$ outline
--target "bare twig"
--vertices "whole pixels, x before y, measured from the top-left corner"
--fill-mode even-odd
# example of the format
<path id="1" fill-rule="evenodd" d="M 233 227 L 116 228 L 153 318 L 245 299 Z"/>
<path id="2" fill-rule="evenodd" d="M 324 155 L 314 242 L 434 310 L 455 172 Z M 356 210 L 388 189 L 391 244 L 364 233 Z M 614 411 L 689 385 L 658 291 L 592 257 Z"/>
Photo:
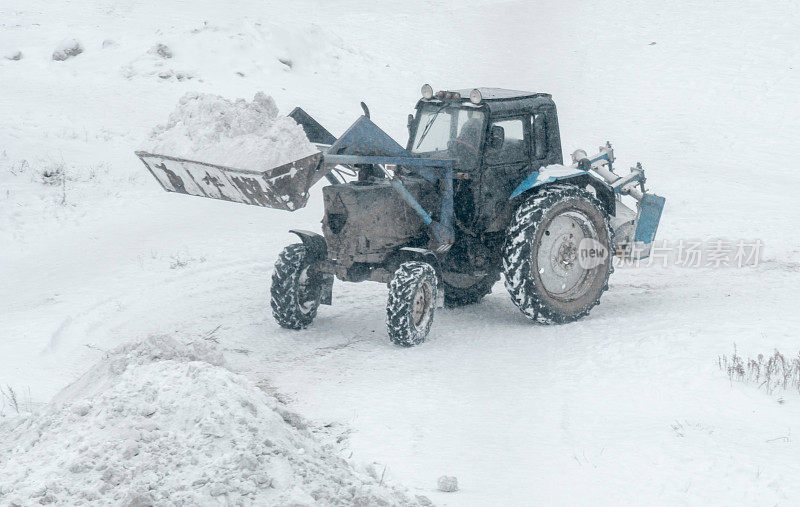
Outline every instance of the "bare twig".
<path id="1" fill-rule="evenodd" d="M 783 437 L 778 437 L 771 439 L 765 440 L 769 443 L 779 441 L 786 442 L 786 443 L 790 442 L 790 438 L 787 436 L 781 436 Z"/>
<path id="2" fill-rule="evenodd" d="M 202 339 L 215 342 L 215 343 L 219 343 L 219 339 L 213 335 L 221 328 L 221 324 L 219 325 L 213 329 L 202 334 L 201 337 Z"/>

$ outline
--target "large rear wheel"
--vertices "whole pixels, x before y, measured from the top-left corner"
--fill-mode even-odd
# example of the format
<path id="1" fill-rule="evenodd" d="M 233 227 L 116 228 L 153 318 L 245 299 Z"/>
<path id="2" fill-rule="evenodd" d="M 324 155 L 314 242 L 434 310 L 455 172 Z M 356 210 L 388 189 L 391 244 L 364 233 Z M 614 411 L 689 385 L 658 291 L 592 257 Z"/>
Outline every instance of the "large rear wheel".
<path id="1" fill-rule="evenodd" d="M 500 269 L 496 268 L 486 275 L 470 284 L 457 283 L 461 280 L 448 280 L 446 274 L 443 278 L 442 284 L 444 291 L 444 301 L 446 306 L 453 308 L 478 303 L 487 295 L 491 293 L 494 285 L 500 278 Z"/>
<path id="2" fill-rule="evenodd" d="M 613 239 L 608 216 L 599 200 L 588 191 L 571 185 L 554 185 L 535 194 L 519 206 L 507 234 L 503 255 L 505 285 L 513 301 L 526 316 L 541 323 L 562 323 L 576 320 L 586 315 L 598 304 L 602 294 L 608 287 L 608 279 L 613 269 L 611 257 Z"/>

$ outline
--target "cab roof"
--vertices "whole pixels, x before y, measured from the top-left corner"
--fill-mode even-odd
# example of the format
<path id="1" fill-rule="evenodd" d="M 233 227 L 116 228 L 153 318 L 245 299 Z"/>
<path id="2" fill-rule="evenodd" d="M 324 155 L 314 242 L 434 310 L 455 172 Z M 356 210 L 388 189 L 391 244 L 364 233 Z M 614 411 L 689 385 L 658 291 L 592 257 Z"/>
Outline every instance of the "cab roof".
<path id="1" fill-rule="evenodd" d="M 551 97 L 551 95 L 546 93 L 540 93 L 515 90 L 501 88 L 479 87 L 478 89 L 484 100 L 502 100 L 528 98 L 538 97 L 540 96 Z M 454 91 L 458 92 L 463 97 L 468 97 L 472 89 L 463 89 Z"/>
<path id="2" fill-rule="evenodd" d="M 503 116 L 516 114 L 525 111 L 532 111 L 541 107 L 556 108 L 550 94 L 506 89 L 500 88 L 483 87 L 478 89 L 483 97 L 479 104 L 470 103 L 469 95 L 472 89 L 450 90 L 452 92 L 457 92 L 461 95 L 459 99 L 440 99 L 435 96 L 429 99 L 421 98 L 417 104 L 417 108 L 426 103 L 449 103 L 478 108 L 487 109 L 492 116 Z"/>

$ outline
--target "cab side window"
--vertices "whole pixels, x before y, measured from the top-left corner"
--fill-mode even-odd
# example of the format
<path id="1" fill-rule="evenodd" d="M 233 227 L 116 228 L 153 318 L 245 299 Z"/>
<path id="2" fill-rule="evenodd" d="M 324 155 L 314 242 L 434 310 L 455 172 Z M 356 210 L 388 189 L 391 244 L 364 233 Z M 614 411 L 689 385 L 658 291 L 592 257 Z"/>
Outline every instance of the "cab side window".
<path id="1" fill-rule="evenodd" d="M 548 149 L 547 142 L 547 136 L 546 119 L 544 113 L 535 113 L 532 118 L 532 144 L 533 158 L 537 160 L 541 160 L 546 158 Z"/>
<path id="2" fill-rule="evenodd" d="M 487 164 L 503 164 L 528 161 L 528 148 L 530 136 L 530 121 L 529 117 L 518 117 L 509 119 L 499 120 L 492 123 L 490 131 L 496 127 L 502 127 L 504 134 L 504 139 L 501 147 L 487 148 L 485 159 Z"/>

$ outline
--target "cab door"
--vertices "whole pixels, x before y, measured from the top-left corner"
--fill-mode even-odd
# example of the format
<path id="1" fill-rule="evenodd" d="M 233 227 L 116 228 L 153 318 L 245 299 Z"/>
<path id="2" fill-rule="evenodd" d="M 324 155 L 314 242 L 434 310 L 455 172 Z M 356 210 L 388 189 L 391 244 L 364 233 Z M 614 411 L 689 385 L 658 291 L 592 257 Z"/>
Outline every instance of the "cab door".
<path id="1" fill-rule="evenodd" d="M 510 218 L 511 209 L 508 198 L 519 183 L 526 177 L 530 170 L 531 128 L 531 116 L 526 114 L 493 119 L 489 127 L 481 174 L 479 203 L 477 207 L 481 229 L 487 232 L 499 231 L 505 228 Z M 497 127 L 501 128 L 503 133 L 502 145 L 492 147 L 491 134 Z"/>
<path id="2" fill-rule="evenodd" d="M 560 136 L 556 114 L 554 107 L 540 107 L 534 111 L 531 117 L 532 124 L 531 135 L 531 156 L 532 170 L 538 170 L 540 167 L 552 164 L 563 164 L 560 141 Z"/>

